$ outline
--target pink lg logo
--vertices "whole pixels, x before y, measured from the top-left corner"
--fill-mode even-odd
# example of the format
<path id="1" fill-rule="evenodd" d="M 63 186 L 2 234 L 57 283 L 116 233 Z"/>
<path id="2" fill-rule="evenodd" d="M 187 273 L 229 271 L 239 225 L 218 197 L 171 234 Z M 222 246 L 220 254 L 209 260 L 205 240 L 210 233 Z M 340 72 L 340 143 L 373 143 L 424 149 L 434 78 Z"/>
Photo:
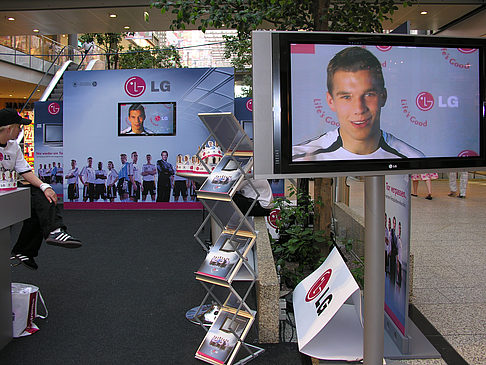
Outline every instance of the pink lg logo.
<path id="1" fill-rule="evenodd" d="M 48 111 L 51 115 L 55 115 L 59 113 L 60 109 L 60 105 L 57 103 L 54 102 L 48 105 Z"/>
<path id="2" fill-rule="evenodd" d="M 309 302 L 315 299 L 324 289 L 328 283 L 330 279 L 332 273 L 332 269 L 328 269 L 320 276 L 310 289 L 307 294 L 305 300 L 307 302 Z"/>
<path id="3" fill-rule="evenodd" d="M 376 46 L 377 49 L 384 52 L 388 51 L 392 49 L 392 46 Z"/>
<path id="4" fill-rule="evenodd" d="M 137 97 L 143 94 L 146 88 L 146 85 L 143 79 L 137 76 L 133 76 L 128 79 L 125 83 L 124 87 L 125 91 L 129 96 L 133 97 Z"/>
<path id="5" fill-rule="evenodd" d="M 248 109 L 251 113 L 252 111 L 252 99 L 249 99 L 246 104 L 247 111 Z"/>
<path id="6" fill-rule="evenodd" d="M 416 100 L 416 104 L 419 109 L 423 111 L 427 111 L 431 109 L 434 105 L 434 100 L 433 95 L 427 92 L 422 92 L 417 95 Z"/>
<path id="7" fill-rule="evenodd" d="M 458 48 L 458 49 L 461 53 L 468 54 L 474 53 L 477 49 L 465 48 Z"/>
<path id="8" fill-rule="evenodd" d="M 458 157 L 474 157 L 479 156 L 478 153 L 472 150 L 462 150 L 458 155 Z"/>

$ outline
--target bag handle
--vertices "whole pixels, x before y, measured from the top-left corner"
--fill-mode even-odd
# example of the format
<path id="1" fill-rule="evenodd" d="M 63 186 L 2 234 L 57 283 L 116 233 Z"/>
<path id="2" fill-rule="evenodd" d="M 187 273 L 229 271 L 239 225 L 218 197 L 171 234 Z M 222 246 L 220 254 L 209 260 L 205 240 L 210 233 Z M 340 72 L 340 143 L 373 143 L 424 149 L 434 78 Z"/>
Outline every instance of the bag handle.
<path id="1" fill-rule="evenodd" d="M 43 319 L 47 318 L 48 314 L 48 311 L 44 300 L 40 291 L 38 291 L 38 297 L 40 298 L 39 302 L 43 305 L 45 313 L 45 315 L 43 316 L 36 313 L 36 317 Z"/>

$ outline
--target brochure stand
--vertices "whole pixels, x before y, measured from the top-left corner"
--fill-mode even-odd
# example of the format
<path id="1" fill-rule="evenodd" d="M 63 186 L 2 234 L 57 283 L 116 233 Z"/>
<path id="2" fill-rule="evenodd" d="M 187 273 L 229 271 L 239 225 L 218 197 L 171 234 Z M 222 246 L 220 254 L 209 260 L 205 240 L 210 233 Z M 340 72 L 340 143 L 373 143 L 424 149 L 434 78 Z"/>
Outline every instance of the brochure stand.
<path id="1" fill-rule="evenodd" d="M 210 132 L 209 138 L 213 138 L 223 151 L 224 156 L 196 193 L 198 198 L 209 213 L 195 234 L 194 237 L 207 252 L 207 256 L 195 274 L 196 278 L 203 286 L 207 292 L 193 317 L 207 332 L 201 344 L 196 352 L 195 357 L 211 364 L 244 364 L 265 351 L 259 347 L 243 342 L 255 318 L 256 312 L 247 305 L 246 301 L 256 281 L 257 275 L 254 262 L 253 248 L 256 238 L 253 222 L 248 215 L 251 209 L 256 203 L 256 198 L 247 212 L 241 212 L 232 199 L 242 182 L 246 181 L 253 189 L 258 194 L 251 181 L 250 171 L 253 164 L 253 145 L 236 118 L 230 113 L 203 113 L 198 115 Z M 198 236 L 210 218 L 221 229 L 221 233 L 212 247 L 208 248 Z M 207 307 L 210 297 L 219 307 L 217 316 L 209 329 L 205 327 L 200 314 Z M 245 281 L 248 285 L 242 296 L 233 288 L 233 281 Z M 215 289 L 223 287 L 230 292 L 223 302 L 216 296 Z M 204 164 L 198 152 L 198 159 Z M 242 347 L 246 352 L 239 353 Z"/>

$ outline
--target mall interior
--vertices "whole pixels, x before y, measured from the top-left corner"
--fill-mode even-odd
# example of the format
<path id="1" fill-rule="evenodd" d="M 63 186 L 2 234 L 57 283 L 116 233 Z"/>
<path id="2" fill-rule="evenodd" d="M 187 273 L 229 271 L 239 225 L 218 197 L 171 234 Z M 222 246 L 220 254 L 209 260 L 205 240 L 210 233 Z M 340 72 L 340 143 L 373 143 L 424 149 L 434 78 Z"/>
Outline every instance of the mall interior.
<path id="1" fill-rule="evenodd" d="M 270 364 L 357 364 L 363 362 L 322 359 L 300 353 L 292 317 L 279 312 L 279 301 L 262 308 L 265 284 L 276 274 L 265 224 L 255 219 L 256 238 L 254 260 L 263 260 L 261 244 L 268 244 L 272 269 L 267 279 L 264 262 L 254 263 L 258 267 L 251 283 L 234 281 L 222 289 L 214 281 L 195 280 L 195 272 L 205 258 L 208 243 L 214 242 L 215 228 L 209 221 L 212 206 L 189 203 L 178 208 L 169 205 L 147 208 L 140 202 L 137 209 L 109 208 L 102 203 L 88 207 L 74 205 L 63 197 L 67 206 L 60 205 L 69 232 L 83 241 L 83 248 L 66 250 L 44 244 L 36 260 L 40 269 L 33 271 L 21 265 L 12 267 L 2 259 L 4 281 L 31 284 L 39 288 L 48 311 L 47 319 L 37 318 L 38 332 L 17 338 L 2 333 L 0 340 L 0 364 L 171 364 L 233 363 Z M 432 199 L 427 199 L 426 183 L 419 183 L 416 196 L 410 196 L 410 254 L 407 301 L 408 326 L 416 328 L 429 347 L 424 356 L 417 355 L 419 346 L 403 356 L 390 356 L 386 343 L 383 363 L 398 365 L 475 365 L 486 364 L 486 247 L 481 243 L 486 234 L 486 169 L 469 170 L 465 199 L 450 195 L 449 174 L 441 171 L 431 183 Z M 70 80 L 77 80 L 73 73 L 86 74 L 107 69 L 104 47 L 93 44 L 86 55 L 79 37 L 86 33 L 132 33 L 124 38 L 122 44 L 149 47 L 173 45 L 179 48 L 184 68 L 226 68 L 232 65 L 223 55 L 223 35 L 234 34 L 234 30 L 208 30 L 205 34 L 196 30 L 171 31 L 172 15 L 150 7 L 147 0 L 66 1 L 56 0 L 43 3 L 32 0 L 3 3 L 0 7 L 0 108 L 13 108 L 35 121 L 35 102 L 63 102 L 63 92 L 53 91 L 70 59 Z M 406 8 L 399 3 L 392 22 L 384 20 L 383 28 L 388 32 L 407 22 L 411 35 L 486 38 L 486 1 L 421 0 Z M 245 340 L 228 359 L 194 355 L 202 351 L 207 329 L 186 319 L 190 310 L 211 302 L 214 296 L 224 296 L 234 287 L 257 315 L 252 325 L 245 327 Z M 335 228 L 338 238 L 362 241 L 364 236 L 365 196 L 365 179 L 359 175 L 334 180 L 333 212 L 339 212 Z M 9 254 L 22 226 L 20 221 L 2 227 L 1 243 Z M 267 335 L 266 317 L 276 320 L 276 335 Z M 234 74 L 234 97 L 240 96 L 242 75 Z M 85 145 L 89 153 L 96 153 L 98 147 Z M 296 181 L 285 180 L 283 191 Z M 315 182 L 310 180 L 309 189 L 313 192 Z M 64 155 L 65 174 L 69 161 Z M 76 140 L 74 129 L 69 138 Z M 216 345 L 223 351 L 225 343 Z M 39 303 L 39 313 L 45 314 Z"/>

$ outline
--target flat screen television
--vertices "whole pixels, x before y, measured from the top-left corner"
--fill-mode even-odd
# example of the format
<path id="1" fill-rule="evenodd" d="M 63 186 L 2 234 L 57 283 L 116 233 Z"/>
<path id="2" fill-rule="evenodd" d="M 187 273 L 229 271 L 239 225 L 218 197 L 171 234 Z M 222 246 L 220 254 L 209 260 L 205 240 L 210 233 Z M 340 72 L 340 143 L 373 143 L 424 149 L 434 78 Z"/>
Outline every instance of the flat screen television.
<path id="1" fill-rule="evenodd" d="M 44 144 L 54 144 L 58 145 L 63 143 L 63 125 L 61 124 L 51 124 L 47 123 L 45 124 L 44 125 Z"/>
<path id="2" fill-rule="evenodd" d="M 142 103 L 118 103 L 118 135 L 123 137 L 132 136 L 176 136 L 176 102 L 144 102 Z"/>
<path id="3" fill-rule="evenodd" d="M 254 174 L 260 178 L 306 177 L 396 174 L 479 169 L 486 166 L 485 89 L 485 63 L 486 39 L 474 38 L 448 38 L 432 36 L 318 32 L 254 31 L 253 36 L 253 62 Z"/>

